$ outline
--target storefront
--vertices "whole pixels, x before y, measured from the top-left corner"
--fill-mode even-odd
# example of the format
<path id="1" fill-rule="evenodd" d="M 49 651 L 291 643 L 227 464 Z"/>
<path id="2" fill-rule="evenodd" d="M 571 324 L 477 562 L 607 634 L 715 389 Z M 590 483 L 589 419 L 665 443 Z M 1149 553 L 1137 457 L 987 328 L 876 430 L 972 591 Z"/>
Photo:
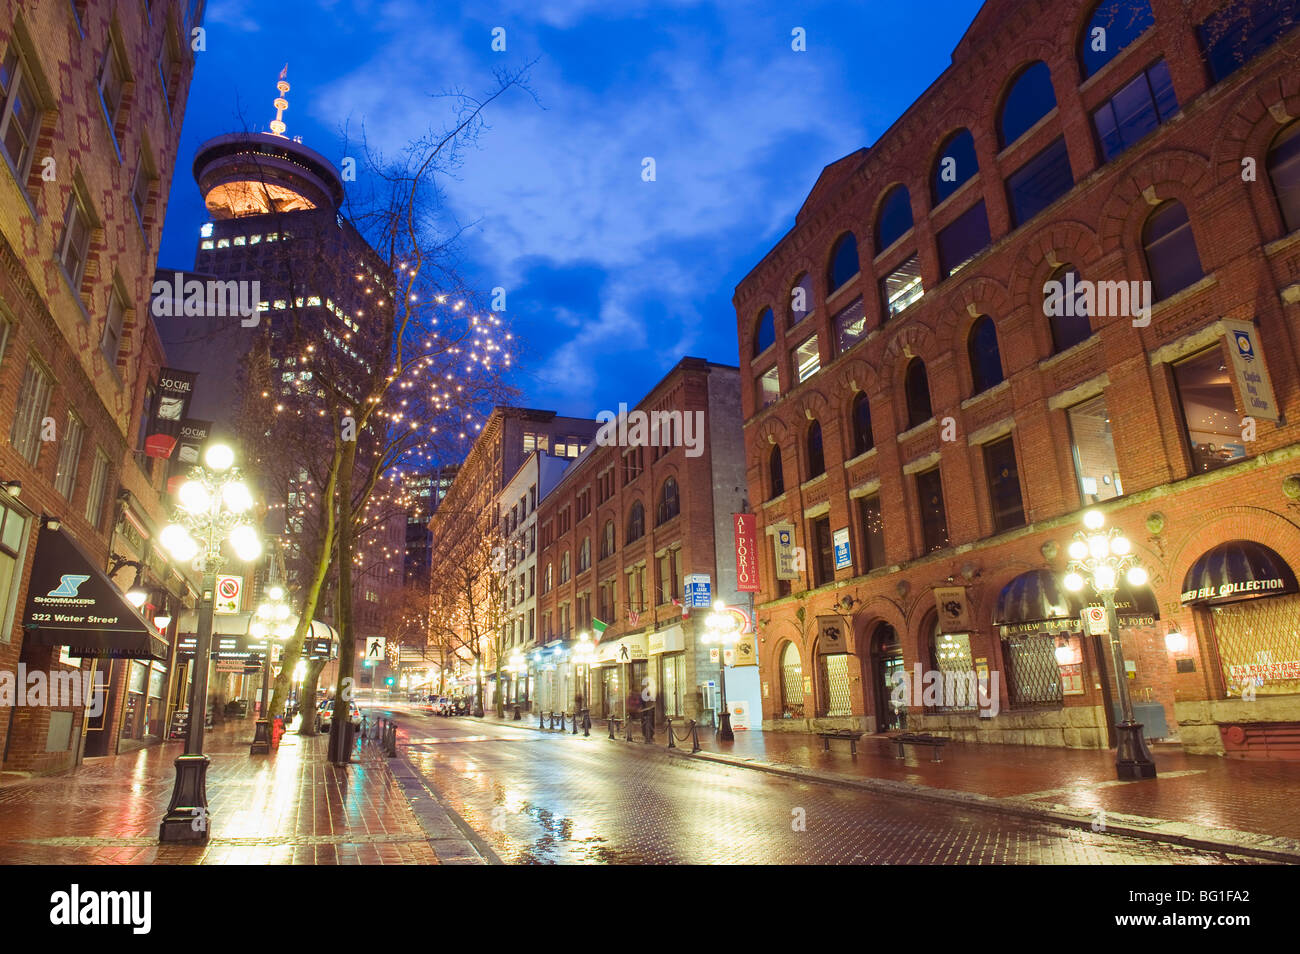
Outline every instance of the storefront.
<path id="1" fill-rule="evenodd" d="M 684 633 L 680 624 L 648 635 L 648 653 L 650 658 L 652 678 L 657 685 L 656 694 L 660 716 L 676 719 L 686 717 L 685 701 L 688 689 Z"/>
<path id="2" fill-rule="evenodd" d="M 600 687 L 600 716 L 625 719 L 629 711 L 629 702 L 637 695 L 631 707 L 639 709 L 644 691 L 654 688 L 648 676 L 648 634 L 640 633 L 596 645 L 596 657 L 593 661 L 593 682 Z"/>

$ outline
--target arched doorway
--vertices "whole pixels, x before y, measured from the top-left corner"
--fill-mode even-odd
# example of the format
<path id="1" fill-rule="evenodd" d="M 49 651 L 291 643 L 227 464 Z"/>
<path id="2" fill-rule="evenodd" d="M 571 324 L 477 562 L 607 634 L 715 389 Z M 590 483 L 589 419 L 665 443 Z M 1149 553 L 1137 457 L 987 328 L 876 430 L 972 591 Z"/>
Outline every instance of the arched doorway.
<path id="1" fill-rule="evenodd" d="M 780 718 L 799 719 L 804 718 L 804 695 L 801 657 L 797 648 L 793 642 L 788 642 L 782 651 L 780 659 L 781 679 L 781 707 Z"/>
<path id="2" fill-rule="evenodd" d="M 871 639 L 873 680 L 875 688 L 876 731 L 883 732 L 906 729 L 906 707 L 893 705 L 893 693 L 897 682 L 895 674 L 904 672 L 905 668 L 900 637 L 892 625 L 882 622 L 876 628 Z"/>

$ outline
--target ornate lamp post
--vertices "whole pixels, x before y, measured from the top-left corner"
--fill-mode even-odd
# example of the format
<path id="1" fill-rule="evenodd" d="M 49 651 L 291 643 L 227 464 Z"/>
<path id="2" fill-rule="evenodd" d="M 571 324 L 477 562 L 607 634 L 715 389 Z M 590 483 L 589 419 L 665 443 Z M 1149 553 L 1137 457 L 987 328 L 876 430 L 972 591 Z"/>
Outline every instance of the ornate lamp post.
<path id="1" fill-rule="evenodd" d="M 726 669 L 726 651 L 734 646 L 738 639 L 738 626 L 735 617 L 728 612 L 725 602 L 721 600 L 714 600 L 712 612 L 705 618 L 706 630 L 701 640 L 707 645 L 715 645 L 719 646 L 721 710 L 719 721 L 718 739 L 725 741 L 734 741 L 734 734 L 731 724 L 729 711 L 726 699 L 725 673 Z"/>
<path id="2" fill-rule="evenodd" d="M 1086 530 L 1077 532 L 1068 549 L 1070 560 L 1063 583 L 1067 589 L 1078 593 L 1088 584 L 1104 603 L 1121 708 L 1122 720 L 1116 727 L 1117 750 L 1116 761 L 1117 777 L 1123 781 L 1156 778 L 1156 766 L 1143 738 L 1142 725 L 1135 722 L 1114 599 L 1121 573 L 1132 587 L 1142 586 L 1147 582 L 1148 574 L 1131 553 L 1131 544 L 1118 528 L 1103 529 L 1105 521 L 1102 513 L 1092 510 L 1085 513 L 1083 519 Z"/>
<path id="3" fill-rule="evenodd" d="M 261 543 L 248 515 L 254 499 L 233 464 L 234 454 L 226 445 L 214 444 L 205 452 L 204 465 L 193 468 L 189 478 L 177 491 L 179 506 L 175 521 L 160 531 L 159 540 L 178 562 L 193 561 L 202 574 L 194 666 L 189 703 L 189 720 L 185 751 L 175 762 L 177 772 L 171 801 L 160 827 L 160 842 L 207 842 L 210 828 L 206 796 L 206 772 L 209 762 L 203 751 L 216 574 L 225 563 L 222 546 L 228 542 L 240 560 L 253 561 L 261 555 Z"/>
<path id="4" fill-rule="evenodd" d="M 266 598 L 258 607 L 249 629 L 249 636 L 266 640 L 266 651 L 263 657 L 261 696 L 254 738 L 250 747 L 250 754 L 267 754 L 270 749 L 270 723 L 267 712 L 272 638 L 281 642 L 291 637 L 296 629 L 297 620 L 286 600 L 286 590 L 276 582 L 267 587 Z"/>

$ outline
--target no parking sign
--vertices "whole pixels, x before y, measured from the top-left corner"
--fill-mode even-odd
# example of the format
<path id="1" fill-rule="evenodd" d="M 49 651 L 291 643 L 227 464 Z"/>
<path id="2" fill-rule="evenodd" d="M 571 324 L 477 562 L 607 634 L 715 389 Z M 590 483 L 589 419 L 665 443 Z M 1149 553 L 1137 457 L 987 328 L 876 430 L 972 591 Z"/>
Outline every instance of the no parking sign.
<path id="1" fill-rule="evenodd" d="M 235 614 L 239 612 L 242 595 L 242 576 L 217 576 L 214 598 L 213 613 L 225 615 Z"/>
<path id="2" fill-rule="evenodd" d="M 1087 606 L 1084 612 L 1084 618 L 1088 634 L 1095 636 L 1106 635 L 1110 632 L 1105 608 L 1100 606 Z"/>

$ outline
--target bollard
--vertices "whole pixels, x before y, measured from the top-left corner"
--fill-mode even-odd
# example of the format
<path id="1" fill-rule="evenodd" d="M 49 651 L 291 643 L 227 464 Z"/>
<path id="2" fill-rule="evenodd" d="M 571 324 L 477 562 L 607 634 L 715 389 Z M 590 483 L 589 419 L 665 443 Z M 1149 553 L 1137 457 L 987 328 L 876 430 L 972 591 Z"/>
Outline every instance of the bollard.
<path id="1" fill-rule="evenodd" d="M 566 730 L 565 722 L 566 718 L 566 714 L 561 710 L 559 714 L 559 728 L 562 733 Z"/>
<path id="2" fill-rule="evenodd" d="M 615 728 L 617 720 L 611 716 L 608 720 L 608 726 L 609 732 L 608 737 L 611 741 L 615 739 Z"/>
<path id="3" fill-rule="evenodd" d="M 545 719 L 545 714 L 539 710 L 539 727 L 545 730 L 546 726 Z"/>
<path id="4" fill-rule="evenodd" d="M 653 710 L 647 710 L 642 713 L 642 729 L 643 741 L 649 744 L 653 744 L 654 740 L 654 715 Z"/>
<path id="5" fill-rule="evenodd" d="M 698 732 L 698 723 L 694 720 L 691 720 L 691 722 L 692 754 L 700 751 Z"/>
<path id="6" fill-rule="evenodd" d="M 578 730 L 579 716 L 578 710 L 575 708 L 572 718 L 572 734 L 576 735 Z"/>
<path id="7" fill-rule="evenodd" d="M 667 748 L 676 748 L 674 739 L 672 723 L 670 717 L 666 717 L 666 724 L 668 735 Z"/>
<path id="8" fill-rule="evenodd" d="M 626 732 L 625 741 L 633 741 L 632 728 L 632 721 L 630 717 L 626 721 Z"/>
<path id="9" fill-rule="evenodd" d="M 521 721 L 521 710 L 519 704 L 515 702 L 514 707 L 513 721 Z"/>

